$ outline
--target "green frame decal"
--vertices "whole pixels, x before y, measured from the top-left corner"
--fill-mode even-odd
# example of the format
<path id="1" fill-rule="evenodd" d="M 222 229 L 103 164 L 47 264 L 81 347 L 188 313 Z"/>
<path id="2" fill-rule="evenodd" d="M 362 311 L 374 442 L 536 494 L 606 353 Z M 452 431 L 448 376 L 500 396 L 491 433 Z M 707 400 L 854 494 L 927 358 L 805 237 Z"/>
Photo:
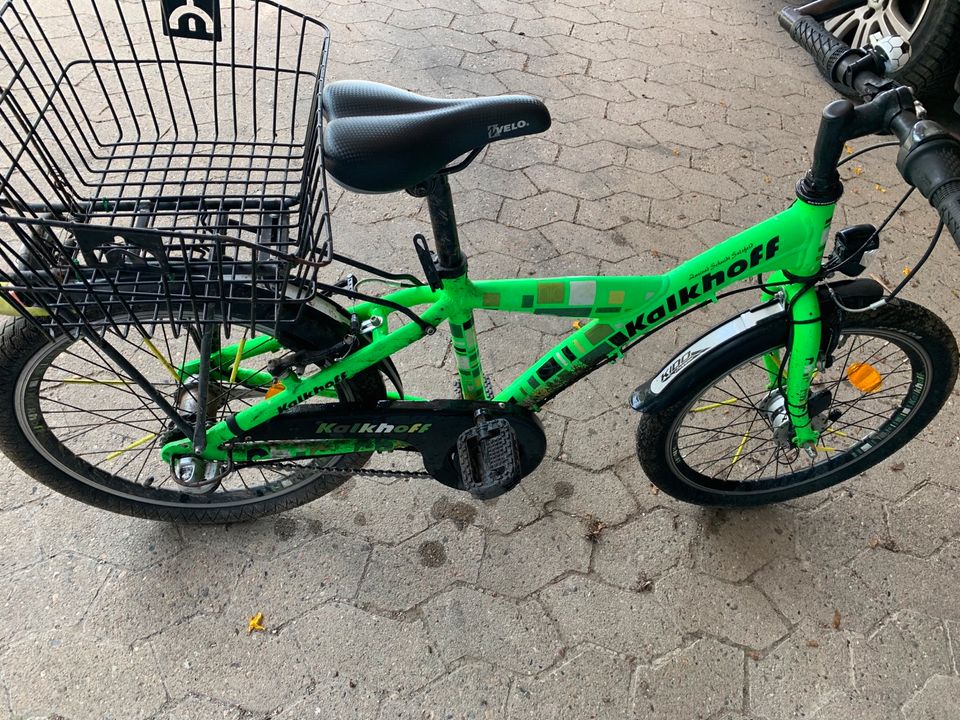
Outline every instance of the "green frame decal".
<path id="1" fill-rule="evenodd" d="M 419 316 L 433 328 L 449 321 L 463 398 L 515 403 L 534 409 L 598 365 L 622 355 L 623 349 L 696 304 L 716 299 L 717 294 L 734 283 L 760 275 L 769 275 L 768 282 L 781 284 L 795 326 L 784 376 L 789 410 L 801 444 L 817 440 L 806 413 L 806 399 L 820 346 L 819 306 L 816 295 L 803 280 L 818 274 L 835 206 L 816 206 L 797 200 L 786 210 L 731 237 L 664 274 L 648 276 L 592 276 L 533 279 L 472 280 L 467 276 L 446 280 L 438 291 L 422 286 L 401 289 L 383 298 L 410 309 L 425 307 Z M 205 459 L 227 460 L 223 445 L 315 395 L 332 395 L 337 383 L 372 366 L 424 337 L 424 330 L 410 321 L 391 330 L 390 321 L 395 310 L 368 301 L 349 308 L 361 321 L 380 318 L 368 344 L 334 364 L 306 377 L 282 379 L 283 390 L 209 428 Z M 563 339 L 493 398 L 487 398 L 473 315 L 475 310 L 552 315 L 586 319 L 584 325 Z M 278 349 L 276 341 L 259 339 L 221 349 L 213 365 L 215 372 L 229 375 L 237 357 L 247 358 Z M 166 461 L 192 452 L 191 440 L 169 442 L 161 452 Z M 324 450 L 322 440 L 311 454 L 344 453 L 343 442 L 336 443 L 336 450 Z M 266 381 L 262 373 L 251 381 L 261 387 Z M 281 444 L 265 452 L 286 454 Z M 182 368 L 189 373 L 197 360 Z"/>

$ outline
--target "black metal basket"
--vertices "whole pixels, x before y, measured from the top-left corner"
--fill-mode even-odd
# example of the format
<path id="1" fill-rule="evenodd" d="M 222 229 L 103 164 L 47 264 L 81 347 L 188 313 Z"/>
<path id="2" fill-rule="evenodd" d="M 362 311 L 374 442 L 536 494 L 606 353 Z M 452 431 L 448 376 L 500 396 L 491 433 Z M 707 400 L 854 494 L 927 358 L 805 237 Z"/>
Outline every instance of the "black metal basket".
<path id="1" fill-rule="evenodd" d="M 322 151 L 322 120 L 319 106 L 329 42 L 328 28 L 317 20 L 267 0 L 7 0 L 0 5 L 0 211 L 9 231 L 0 233 L 0 296 L 53 335 L 143 326 L 143 320 L 170 324 L 251 323 L 290 317 L 290 305 L 308 301 L 314 294 L 318 268 L 331 261 L 332 245 Z"/>

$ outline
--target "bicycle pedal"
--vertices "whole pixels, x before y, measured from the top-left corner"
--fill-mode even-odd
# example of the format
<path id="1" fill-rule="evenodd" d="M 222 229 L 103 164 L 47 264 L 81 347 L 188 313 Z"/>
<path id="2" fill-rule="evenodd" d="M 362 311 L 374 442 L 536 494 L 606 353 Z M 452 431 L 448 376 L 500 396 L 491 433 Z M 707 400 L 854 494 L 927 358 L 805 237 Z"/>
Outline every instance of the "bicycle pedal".
<path id="1" fill-rule="evenodd" d="M 475 426 L 461 433 L 457 441 L 457 449 L 463 488 L 479 499 L 490 499 L 500 496 L 516 486 L 520 479 L 520 458 L 517 436 L 508 420 L 500 418 L 491 420 L 479 420 Z"/>

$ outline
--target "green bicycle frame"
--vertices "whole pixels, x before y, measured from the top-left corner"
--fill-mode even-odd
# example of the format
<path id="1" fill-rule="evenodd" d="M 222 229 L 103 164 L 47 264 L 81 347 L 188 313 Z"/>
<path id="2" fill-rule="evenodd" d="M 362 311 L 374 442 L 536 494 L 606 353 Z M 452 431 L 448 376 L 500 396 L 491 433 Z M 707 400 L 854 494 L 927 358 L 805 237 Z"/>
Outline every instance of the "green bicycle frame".
<path id="1" fill-rule="evenodd" d="M 795 429 L 794 441 L 799 447 L 815 444 L 818 437 L 806 411 L 807 396 L 819 353 L 821 331 L 819 304 L 806 279 L 818 274 L 836 205 L 816 206 L 797 199 L 788 209 L 722 242 L 664 274 L 648 276 L 592 276 L 533 279 L 471 280 L 467 275 L 445 280 L 438 291 L 425 286 L 403 288 L 383 298 L 407 308 L 424 308 L 419 317 L 433 328 L 449 321 L 463 398 L 517 404 L 534 410 L 595 367 L 621 356 L 625 348 L 694 305 L 716 299 L 717 293 L 736 282 L 766 274 L 765 283 L 779 285 L 794 324 L 783 375 L 788 410 Z M 332 365 L 305 377 L 290 374 L 280 379 L 284 389 L 210 427 L 202 457 L 216 462 L 230 459 L 224 446 L 313 396 L 334 394 L 336 385 L 420 340 L 426 332 L 412 321 L 390 329 L 394 309 L 366 301 L 348 309 L 362 321 L 374 326 L 369 343 Z M 473 314 L 475 310 L 539 314 L 589 319 L 492 398 L 486 397 Z M 260 336 L 245 343 L 222 348 L 210 362 L 215 372 L 261 388 L 274 382 L 268 373 L 252 373 L 236 368 L 240 359 L 280 349 L 278 341 Z M 274 459 L 389 449 L 393 447 L 369 447 L 369 440 L 318 440 L 312 443 L 278 442 L 257 446 L 257 459 Z M 165 461 L 193 454 L 191 439 L 168 442 L 161 451 Z M 779 370 L 775 358 L 767 360 L 772 385 Z M 192 374 L 200 364 L 197 359 L 181 368 L 181 374 Z"/>

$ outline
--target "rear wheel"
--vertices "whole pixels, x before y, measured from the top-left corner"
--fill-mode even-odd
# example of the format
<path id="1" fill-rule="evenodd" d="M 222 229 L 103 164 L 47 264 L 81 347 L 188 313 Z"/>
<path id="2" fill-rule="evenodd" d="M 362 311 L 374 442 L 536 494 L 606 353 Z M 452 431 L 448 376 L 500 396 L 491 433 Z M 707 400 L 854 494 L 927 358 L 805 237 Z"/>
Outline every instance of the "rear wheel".
<path id="1" fill-rule="evenodd" d="M 202 489 L 179 484 L 159 456 L 160 447 L 175 437 L 169 419 L 141 388 L 91 341 L 62 337 L 51 342 L 27 321 L 20 318 L 3 325 L 0 341 L 0 450 L 29 475 L 64 495 L 104 509 L 159 520 L 212 523 L 242 521 L 295 507 L 328 493 L 349 478 L 349 474 L 328 472 L 332 468 L 344 469 L 362 466 L 368 455 L 358 455 L 292 460 L 279 467 L 270 465 L 225 468 L 222 481 Z M 183 381 L 171 372 L 198 354 L 196 344 L 185 331 L 175 337 L 169 326 L 158 325 L 149 343 L 132 328 L 127 336 L 108 331 L 105 339 L 131 362 L 172 405 L 181 409 L 191 401 Z M 231 382 L 224 377 L 209 386 L 208 419 L 219 420 L 264 398 L 266 387 L 244 383 L 242 371 Z M 377 370 L 369 370 L 337 386 L 339 401 L 373 403 L 386 396 L 382 378 Z M 338 332 L 332 319 L 317 316 L 297 321 L 298 333 L 319 338 Z M 244 360 L 238 370 L 263 371 L 272 355 L 268 354 Z M 237 342 L 250 331 L 235 327 L 227 339 L 220 328 L 213 335 L 223 346 Z"/>
<path id="2" fill-rule="evenodd" d="M 785 342 L 785 330 L 778 339 L 763 331 L 745 337 L 738 352 L 723 366 L 712 368 L 711 377 L 690 388 L 689 394 L 661 412 L 643 416 L 637 429 L 637 451 L 642 467 L 652 482 L 677 499 L 704 505 L 756 505 L 790 499 L 821 490 L 853 476 L 883 460 L 916 436 L 937 415 L 957 380 L 958 346 L 948 327 L 931 312 L 910 302 L 894 301 L 876 310 L 847 317 L 831 364 L 815 375 L 811 391 L 812 421 L 823 433 L 813 456 L 790 445 L 791 429 L 785 418 L 783 398 L 765 366 L 764 358 L 781 359 Z"/>

